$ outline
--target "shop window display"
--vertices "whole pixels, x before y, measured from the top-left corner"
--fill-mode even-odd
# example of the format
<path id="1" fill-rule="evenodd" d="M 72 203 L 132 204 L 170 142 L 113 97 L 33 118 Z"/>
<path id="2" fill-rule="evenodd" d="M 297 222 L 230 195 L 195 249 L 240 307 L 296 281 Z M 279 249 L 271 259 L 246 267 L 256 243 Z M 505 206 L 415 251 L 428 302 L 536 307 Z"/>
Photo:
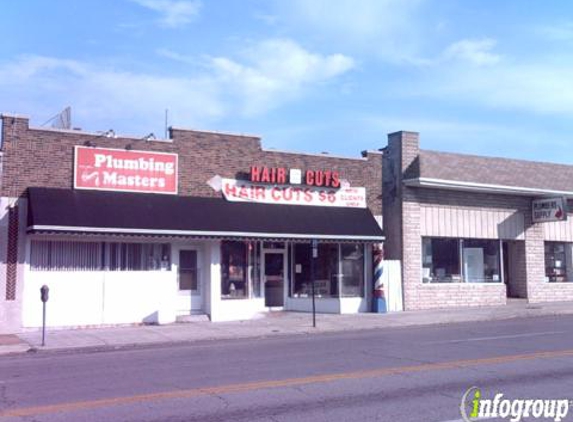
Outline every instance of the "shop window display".
<path id="1" fill-rule="evenodd" d="M 500 244 L 499 240 L 444 238 L 422 238 L 422 280 L 426 283 L 448 283 L 457 282 L 476 283 L 501 282 L 501 275 Z"/>
<path id="2" fill-rule="evenodd" d="M 314 276 L 316 297 L 325 298 L 350 297 L 364 297 L 364 246 L 360 244 L 344 244 L 318 243 L 318 256 L 315 260 Z M 290 295 L 295 298 L 312 297 L 312 276 L 311 272 L 312 250 L 310 245 L 306 243 L 293 245 L 293 277 Z"/>
<path id="3" fill-rule="evenodd" d="M 555 242 L 545 242 L 544 248 L 545 250 L 545 273 L 546 281 L 551 282 L 564 282 L 573 281 L 573 267 L 572 263 L 573 257 L 573 243 Z"/>
<path id="4" fill-rule="evenodd" d="M 252 297 L 260 297 L 261 293 L 259 278 L 260 265 L 259 261 L 260 249 L 258 242 L 223 241 L 221 245 L 221 297 L 224 299 L 244 299 Z"/>

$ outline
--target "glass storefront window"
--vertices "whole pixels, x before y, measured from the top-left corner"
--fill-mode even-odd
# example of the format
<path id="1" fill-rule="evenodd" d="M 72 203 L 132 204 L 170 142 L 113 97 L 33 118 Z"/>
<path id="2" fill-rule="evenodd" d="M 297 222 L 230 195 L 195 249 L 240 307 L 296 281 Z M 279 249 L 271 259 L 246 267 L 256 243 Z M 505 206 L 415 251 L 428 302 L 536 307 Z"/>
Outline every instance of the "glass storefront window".
<path id="1" fill-rule="evenodd" d="M 302 243 L 293 245 L 293 260 L 294 276 L 291 285 L 291 297 L 310 297 L 312 293 L 311 288 L 311 245 Z"/>
<path id="2" fill-rule="evenodd" d="M 314 261 L 315 269 L 315 291 L 316 297 L 362 297 L 364 290 L 364 247 L 360 244 L 341 244 L 319 243 L 318 248 L 318 256 Z M 312 250 L 310 244 L 302 243 L 293 245 L 293 262 L 292 266 L 293 276 L 290 293 L 291 297 L 312 297 L 311 263 L 312 257 Z"/>
<path id="3" fill-rule="evenodd" d="M 459 247 L 459 239 L 424 238 L 422 241 L 422 274 L 424 282 L 457 282 L 461 281 Z"/>
<path id="4" fill-rule="evenodd" d="M 439 283 L 454 282 L 482 283 L 487 282 L 501 282 L 500 241 L 496 240 L 445 238 L 422 238 L 422 276 L 423 282 Z"/>
<path id="5" fill-rule="evenodd" d="M 341 265 L 342 269 L 341 296 L 346 297 L 359 297 L 363 296 L 364 286 L 364 247 L 360 244 L 341 244 Z"/>
<path id="6" fill-rule="evenodd" d="M 462 251 L 463 259 L 463 274 L 466 282 L 480 283 L 481 282 L 501 282 L 500 245 L 498 240 L 463 239 L 462 243 L 463 247 Z"/>
<path id="7" fill-rule="evenodd" d="M 221 297 L 224 299 L 243 299 L 251 297 L 260 297 L 261 293 L 259 271 L 260 273 L 260 247 L 258 242 L 224 241 L 221 244 Z"/>
<path id="8" fill-rule="evenodd" d="M 221 247 L 222 251 L 221 256 L 221 284 L 221 290 L 222 298 L 244 298 L 248 297 L 247 269 L 247 245 L 245 242 L 233 241 L 223 241 Z"/>
<path id="9" fill-rule="evenodd" d="M 555 242 L 545 242 L 544 246 L 545 252 L 545 273 L 547 282 L 562 282 L 573 281 L 573 278 L 570 273 L 573 272 L 572 257 L 573 247 L 573 243 Z"/>
<path id="10" fill-rule="evenodd" d="M 260 242 L 248 242 L 249 256 L 249 260 L 248 264 L 249 268 L 249 275 L 251 287 L 252 295 L 253 297 L 258 298 L 262 297 L 260 277 L 260 270 L 261 272 L 260 263 L 261 256 L 260 251 Z"/>
<path id="11" fill-rule="evenodd" d="M 315 293 L 317 297 L 338 297 L 339 288 L 338 287 L 339 281 L 338 254 L 338 245 L 334 244 L 320 243 L 318 246 L 318 256 L 315 260 Z"/>

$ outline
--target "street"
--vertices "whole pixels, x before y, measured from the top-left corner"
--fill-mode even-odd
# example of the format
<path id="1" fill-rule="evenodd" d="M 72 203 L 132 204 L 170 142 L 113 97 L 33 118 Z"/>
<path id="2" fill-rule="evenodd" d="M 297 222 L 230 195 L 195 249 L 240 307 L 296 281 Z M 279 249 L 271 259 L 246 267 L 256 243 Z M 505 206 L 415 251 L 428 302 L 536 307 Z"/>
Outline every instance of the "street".
<path id="1" fill-rule="evenodd" d="M 460 406 L 464 393 L 472 387 L 479 387 L 483 399 L 502 392 L 506 398 L 547 399 L 573 399 L 573 316 L 555 316 L 487 322 L 477 322 L 425 327 L 390 328 L 368 331 L 205 342 L 126 349 L 94 351 L 42 352 L 0 357 L 0 421 L 199 421 L 203 422 L 236 421 L 418 421 L 438 422 L 462 420 Z M 572 410 L 564 420 L 573 420 Z"/>

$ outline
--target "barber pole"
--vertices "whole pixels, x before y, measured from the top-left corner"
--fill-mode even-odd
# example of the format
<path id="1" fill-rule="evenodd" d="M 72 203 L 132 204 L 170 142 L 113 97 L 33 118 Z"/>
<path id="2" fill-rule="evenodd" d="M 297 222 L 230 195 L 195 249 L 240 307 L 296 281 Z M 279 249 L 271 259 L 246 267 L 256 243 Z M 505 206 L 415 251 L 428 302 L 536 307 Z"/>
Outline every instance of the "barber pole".
<path id="1" fill-rule="evenodd" d="M 373 253 L 374 263 L 374 290 L 383 290 L 384 287 L 382 279 L 383 275 L 383 261 L 384 259 L 383 244 L 375 244 L 373 248 L 374 249 Z"/>
<path id="2" fill-rule="evenodd" d="M 373 312 L 380 313 L 387 313 L 387 306 L 385 294 L 385 287 L 383 281 L 384 270 L 383 266 L 384 256 L 382 243 L 373 245 L 374 278 L 373 305 Z"/>

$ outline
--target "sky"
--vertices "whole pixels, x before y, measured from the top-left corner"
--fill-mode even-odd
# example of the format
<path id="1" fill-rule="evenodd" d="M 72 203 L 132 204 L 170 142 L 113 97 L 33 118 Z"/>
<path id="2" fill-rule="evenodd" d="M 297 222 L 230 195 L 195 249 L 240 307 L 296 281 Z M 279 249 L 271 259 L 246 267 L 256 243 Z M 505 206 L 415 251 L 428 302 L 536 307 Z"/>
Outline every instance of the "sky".
<path id="1" fill-rule="evenodd" d="M 420 146 L 425 149 L 573 164 L 573 8 L 572 2 L 551 0 L 86 0 L 21 0 L 4 2 L 0 16 L 0 111 L 30 116 L 32 126 L 41 126 L 65 107 L 71 106 L 73 126 L 92 132 L 114 129 L 115 133 L 138 137 L 152 133 L 164 137 L 166 109 L 169 126 L 261 136 L 264 148 L 359 157 L 362 150 L 375 150 L 386 146 L 388 133 L 403 130 L 420 132 Z"/>

